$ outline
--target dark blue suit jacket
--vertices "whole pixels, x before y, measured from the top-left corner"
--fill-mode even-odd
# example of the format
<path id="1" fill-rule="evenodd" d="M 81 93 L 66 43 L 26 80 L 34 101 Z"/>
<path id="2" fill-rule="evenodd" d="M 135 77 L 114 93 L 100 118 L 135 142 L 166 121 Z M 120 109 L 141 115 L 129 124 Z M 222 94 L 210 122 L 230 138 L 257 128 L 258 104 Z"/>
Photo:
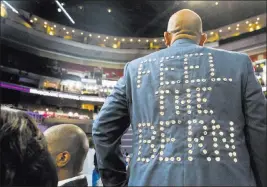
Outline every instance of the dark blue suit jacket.
<path id="1" fill-rule="evenodd" d="M 93 136 L 103 183 L 107 185 L 122 185 L 126 177 L 125 166 L 119 143 L 122 136 L 131 123 L 133 133 L 133 156 L 130 166 L 130 173 L 129 186 L 253 186 L 266 186 L 266 103 L 261 87 L 254 74 L 251 62 L 248 56 L 244 54 L 198 46 L 192 40 L 180 39 L 168 48 L 130 62 L 125 66 L 124 77 L 120 79 L 112 93 L 106 101 L 93 125 Z"/>

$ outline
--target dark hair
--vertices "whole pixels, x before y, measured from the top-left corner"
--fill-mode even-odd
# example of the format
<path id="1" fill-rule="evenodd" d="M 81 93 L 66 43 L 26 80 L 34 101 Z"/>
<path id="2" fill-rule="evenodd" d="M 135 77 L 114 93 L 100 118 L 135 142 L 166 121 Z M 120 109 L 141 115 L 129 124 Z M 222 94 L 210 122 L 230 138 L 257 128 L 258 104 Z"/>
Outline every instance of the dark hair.
<path id="1" fill-rule="evenodd" d="M 24 186 L 47 187 L 56 187 L 58 180 L 55 165 L 47 149 L 47 145 L 43 135 L 37 127 L 33 119 L 24 112 L 16 110 L 1 106 L 0 131 L 0 155 L 1 163 L 0 161 L 1 172 L 0 174 L 1 178 L 0 182 L 1 186 Z"/>

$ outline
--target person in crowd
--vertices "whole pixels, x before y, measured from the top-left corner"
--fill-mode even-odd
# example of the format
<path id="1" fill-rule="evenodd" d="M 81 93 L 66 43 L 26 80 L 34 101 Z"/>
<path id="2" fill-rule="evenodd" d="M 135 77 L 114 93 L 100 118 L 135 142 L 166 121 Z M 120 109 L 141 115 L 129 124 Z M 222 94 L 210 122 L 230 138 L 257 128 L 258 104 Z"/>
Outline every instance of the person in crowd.
<path id="1" fill-rule="evenodd" d="M 37 127 L 37 125 L 30 116 L 28 116 L 25 112 L 1 106 L 0 123 L 0 166 L 1 170 L 0 185 L 2 187 L 21 186 L 42 187 L 57 187 L 58 180 L 55 166 L 52 158 L 48 151 L 47 145 L 44 137 Z"/>
<path id="2" fill-rule="evenodd" d="M 127 156 L 127 154 L 128 154 L 126 149 L 124 149 L 123 155 Z"/>
<path id="3" fill-rule="evenodd" d="M 123 156 L 123 157 L 125 161 L 125 165 L 128 166 L 127 158 L 129 154 L 127 153 L 126 149 L 124 149 Z"/>
<path id="4" fill-rule="evenodd" d="M 267 86 L 267 82 L 266 75 L 267 71 L 266 73 L 266 65 L 264 65 L 263 68 L 262 79 L 265 86 Z"/>
<path id="5" fill-rule="evenodd" d="M 69 124 L 61 124 L 48 128 L 44 133 L 44 134 L 48 144 L 48 149 L 52 156 L 55 161 L 57 169 L 57 174 L 59 179 L 58 186 L 63 187 L 71 186 L 76 187 L 88 187 L 86 176 L 82 174 L 83 165 L 89 148 L 88 141 L 86 135 L 82 129 L 75 125 Z"/>
<path id="6" fill-rule="evenodd" d="M 126 168 L 128 171 L 128 168 L 130 164 L 130 158 L 131 160 L 129 153 L 126 157 L 125 162 L 126 160 Z"/>
<path id="7" fill-rule="evenodd" d="M 94 168 L 92 178 L 93 183 L 93 187 L 102 186 L 103 186 L 100 176 L 98 169 L 96 154 L 95 152 L 94 157 Z"/>
<path id="8" fill-rule="evenodd" d="M 124 161 L 118 143 L 131 123 L 133 130 L 133 156 L 131 160 L 129 186 L 257 186 L 266 186 L 266 105 L 262 89 L 255 77 L 250 59 L 246 54 L 204 47 L 207 36 L 202 30 L 202 22 L 200 17 L 193 11 L 185 9 L 179 11 L 172 15 L 169 21 L 167 30 L 164 34 L 165 42 L 167 48 L 132 61 L 125 65 L 124 75 L 117 83 L 112 93 L 106 100 L 93 125 L 93 136 L 98 162 L 98 166 L 104 186 L 120 186 L 125 184 L 126 174 Z"/>
<path id="9" fill-rule="evenodd" d="M 86 175 L 88 184 L 88 186 L 92 186 L 93 185 L 92 181 L 92 177 L 94 168 L 94 159 L 95 151 L 92 139 L 93 138 L 89 137 L 88 136 L 89 148 L 85 161 L 84 160 L 83 170 L 82 172 Z"/>

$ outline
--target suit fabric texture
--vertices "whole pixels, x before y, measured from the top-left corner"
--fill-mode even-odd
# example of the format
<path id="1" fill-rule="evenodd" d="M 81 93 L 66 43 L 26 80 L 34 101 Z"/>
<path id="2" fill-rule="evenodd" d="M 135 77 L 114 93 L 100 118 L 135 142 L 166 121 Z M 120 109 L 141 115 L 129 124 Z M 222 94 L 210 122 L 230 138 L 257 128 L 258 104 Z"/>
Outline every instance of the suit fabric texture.
<path id="1" fill-rule="evenodd" d="M 135 60 L 126 64 L 123 77 L 119 80 L 112 93 L 106 100 L 93 125 L 93 137 L 95 144 L 99 168 L 104 186 L 112 185 L 119 186 L 125 184 L 126 176 L 125 165 L 120 147 L 120 139 L 131 123 L 133 134 L 133 155 L 130 166 L 129 186 L 266 186 L 266 102 L 260 85 L 255 77 L 251 61 L 247 55 L 240 53 L 221 50 L 200 46 L 188 39 L 179 39 L 170 47 Z"/>

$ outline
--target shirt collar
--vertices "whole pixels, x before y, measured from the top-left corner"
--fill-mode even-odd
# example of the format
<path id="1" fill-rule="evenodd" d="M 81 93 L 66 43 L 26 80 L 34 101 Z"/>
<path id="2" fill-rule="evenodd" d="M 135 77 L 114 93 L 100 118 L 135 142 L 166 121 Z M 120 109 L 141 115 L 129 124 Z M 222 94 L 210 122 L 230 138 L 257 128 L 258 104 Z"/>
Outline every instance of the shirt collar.
<path id="1" fill-rule="evenodd" d="M 175 41 L 171 46 L 178 46 L 182 44 L 195 44 L 196 46 L 196 42 L 192 40 L 188 39 L 179 39 Z"/>
<path id="2" fill-rule="evenodd" d="M 59 181 L 58 182 L 58 187 L 62 186 L 67 183 L 73 181 L 78 180 L 76 179 L 81 179 L 85 178 L 85 175 L 80 175 L 75 177 L 74 177 Z"/>

